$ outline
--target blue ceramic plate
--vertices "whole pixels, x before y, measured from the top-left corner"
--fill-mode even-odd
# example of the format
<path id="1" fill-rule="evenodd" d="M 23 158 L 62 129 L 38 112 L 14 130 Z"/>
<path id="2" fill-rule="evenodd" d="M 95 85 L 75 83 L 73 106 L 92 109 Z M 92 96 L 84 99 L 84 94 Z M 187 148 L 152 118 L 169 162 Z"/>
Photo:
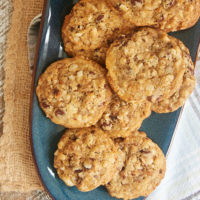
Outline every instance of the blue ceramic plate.
<path id="1" fill-rule="evenodd" d="M 65 15 L 69 13 L 75 1 L 71 0 L 49 0 L 45 2 L 38 44 L 38 47 L 35 61 L 32 94 L 32 106 L 30 112 L 30 122 L 32 137 L 32 145 L 33 153 L 40 177 L 45 187 L 53 198 L 57 200 L 107 200 L 116 199 L 109 196 L 109 195 L 104 187 L 100 187 L 90 192 L 83 193 L 77 190 L 76 187 L 68 187 L 59 179 L 53 166 L 53 155 L 57 147 L 58 142 L 65 129 L 64 127 L 52 123 L 44 114 L 40 108 L 36 97 L 35 90 L 39 76 L 46 68 L 51 63 L 61 58 L 67 57 L 63 49 L 61 37 L 61 28 Z M 175 128 L 180 113 L 180 109 L 175 112 L 167 114 L 158 114 L 154 113 L 147 119 L 143 123 L 141 129 L 146 132 L 149 137 L 159 145 L 165 154 L 167 153 Z M 187 30 L 170 34 L 182 40 L 190 50 L 193 61 L 195 61 L 196 54 L 198 46 L 200 33 L 200 20 L 194 27 Z M 137 200 L 142 200 L 142 197 Z"/>

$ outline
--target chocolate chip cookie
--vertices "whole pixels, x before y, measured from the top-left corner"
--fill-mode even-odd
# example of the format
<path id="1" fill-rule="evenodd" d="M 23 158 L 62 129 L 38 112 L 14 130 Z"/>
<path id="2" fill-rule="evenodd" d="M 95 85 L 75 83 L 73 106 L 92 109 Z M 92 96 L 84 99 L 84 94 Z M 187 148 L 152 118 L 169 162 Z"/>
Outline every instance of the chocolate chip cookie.
<path id="1" fill-rule="evenodd" d="M 118 153 L 116 148 L 113 142 L 101 129 L 93 127 L 88 128 L 78 129 L 71 129 L 67 130 L 60 140 L 58 144 L 58 148 L 54 155 L 54 166 L 56 169 L 59 177 L 69 186 L 76 186 L 79 190 L 84 192 L 92 190 L 101 185 L 109 182 L 112 178 L 118 169 Z"/>
<path id="2" fill-rule="evenodd" d="M 118 15 L 111 9 L 107 5 L 106 0 L 97 1 L 99 0 L 82 0 L 76 4 L 73 8 L 70 14 L 66 16 L 63 24 L 62 31 L 62 36 L 65 50 L 69 55 L 74 56 L 84 56 L 96 61 L 101 64 L 104 64 L 106 52 L 110 44 L 120 33 L 124 33 L 135 26 L 127 27 L 122 18 Z"/>
<path id="3" fill-rule="evenodd" d="M 144 132 L 139 132 L 137 131 L 130 137 L 123 139 L 116 140 L 116 144 L 121 150 L 125 155 L 124 165 L 119 173 L 117 173 L 114 177 L 106 186 L 111 196 L 118 198 L 128 199 L 132 199 L 136 198 L 140 196 L 146 196 L 150 194 L 159 184 L 164 177 L 166 169 L 166 162 L 165 157 L 162 152 L 158 145 L 153 142 L 148 138 Z"/>
<path id="4" fill-rule="evenodd" d="M 98 126 L 106 133 L 111 137 L 114 138 L 121 137 L 125 137 L 129 136 L 132 132 L 133 131 L 137 130 L 141 125 L 144 119 L 148 117 L 151 113 L 151 105 L 148 101 L 144 102 L 131 102 L 129 103 L 122 100 L 116 95 L 113 95 L 113 97 L 105 112 L 103 114 L 101 118 L 98 123 Z"/>
<path id="5" fill-rule="evenodd" d="M 151 26 L 162 29 L 168 32 L 180 30 L 188 28 L 192 26 L 197 22 L 200 15 L 200 0 L 107 0 L 108 3 L 115 12 L 122 15 L 124 19 L 131 24 L 135 24 L 137 26 Z"/>
<path id="6" fill-rule="evenodd" d="M 74 45 L 73 48 L 77 50 L 81 50 L 82 49 L 87 50 L 94 49 L 104 46 L 101 44 L 106 44 L 109 39 L 112 39 L 113 35 L 117 33 L 122 25 L 121 17 L 117 15 L 107 6 L 107 4 L 104 0 L 100 1 L 96 0 L 82 0 L 76 4 L 73 8 L 71 12 L 65 19 L 62 30 L 62 34 L 64 43 L 65 45 L 65 40 L 70 41 Z"/>
<path id="7" fill-rule="evenodd" d="M 182 52 L 177 39 L 168 35 L 163 31 L 157 29 L 147 28 L 140 28 L 131 35 L 123 37 L 113 43 L 107 52 L 106 63 L 106 67 L 108 70 L 107 78 L 112 88 L 118 95 L 122 99 L 129 102 L 132 101 L 140 101 L 147 100 L 153 103 L 159 99 L 160 100 L 170 97 L 181 85 L 183 76 L 185 70 L 183 66 Z"/>
<path id="8" fill-rule="evenodd" d="M 44 73 L 40 76 L 36 90 L 39 102 L 41 107 L 46 114 L 54 123 L 62 125 L 69 128 L 77 128 L 88 127 L 96 123 L 101 117 L 106 108 L 110 101 L 112 94 L 105 77 L 106 71 L 99 65 L 93 61 L 87 60 L 80 57 L 75 57 L 73 58 L 68 58 L 61 60 L 55 62 L 48 67 Z"/>

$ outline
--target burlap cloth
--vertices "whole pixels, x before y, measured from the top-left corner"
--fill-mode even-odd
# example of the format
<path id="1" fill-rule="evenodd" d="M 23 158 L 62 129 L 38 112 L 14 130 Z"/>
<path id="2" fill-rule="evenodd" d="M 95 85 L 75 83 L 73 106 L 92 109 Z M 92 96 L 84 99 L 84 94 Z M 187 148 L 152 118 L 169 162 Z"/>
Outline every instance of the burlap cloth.
<path id="1" fill-rule="evenodd" d="M 29 123 L 28 123 L 31 80 L 30 67 L 29 67 L 27 47 L 27 33 L 30 22 L 37 14 L 41 13 L 43 5 L 43 0 L 0 0 L 0 131 L 1 135 L 0 142 L 0 199 L 17 199 L 15 200 L 24 199 L 46 199 L 48 198 L 44 192 L 37 191 L 43 189 L 37 175 L 33 161 L 30 146 Z M 28 192 L 30 193 L 22 194 L 18 192 Z M 4 113 L 3 122 L 2 126 L 2 117 Z M 17 191 L 15 192 L 9 193 L 12 191 Z M 3 93 L 4 95 L 4 102 L 3 99 Z M 4 78 L 4 73 L 5 75 L 5 81 Z"/>

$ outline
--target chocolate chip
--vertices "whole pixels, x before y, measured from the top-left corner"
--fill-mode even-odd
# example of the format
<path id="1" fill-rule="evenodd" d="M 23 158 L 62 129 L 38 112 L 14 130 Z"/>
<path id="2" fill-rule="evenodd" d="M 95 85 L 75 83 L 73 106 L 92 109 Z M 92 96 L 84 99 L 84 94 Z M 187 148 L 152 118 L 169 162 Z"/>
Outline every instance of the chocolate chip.
<path id="1" fill-rule="evenodd" d="M 103 130 L 108 126 L 112 125 L 111 124 L 111 122 L 108 123 L 104 122 L 105 123 L 101 124 L 100 128 Z"/>
<path id="2" fill-rule="evenodd" d="M 73 134 L 70 138 L 71 140 L 76 141 L 77 139 L 78 138 L 74 135 Z"/>
<path id="3" fill-rule="evenodd" d="M 70 163 L 73 157 L 73 155 L 69 154 L 68 157 L 68 162 Z"/>
<path id="4" fill-rule="evenodd" d="M 125 173 L 121 171 L 120 174 L 123 179 L 127 178 L 126 177 L 124 174 Z"/>
<path id="5" fill-rule="evenodd" d="M 85 5 L 83 4 L 85 3 L 81 2 L 78 4 L 83 7 Z"/>
<path id="6" fill-rule="evenodd" d="M 126 46 L 128 43 L 128 41 L 124 41 L 126 42 L 123 42 L 122 46 Z"/>
<path id="7" fill-rule="evenodd" d="M 79 88 L 82 86 L 79 84 L 76 86 Z"/>
<path id="8" fill-rule="evenodd" d="M 113 40 L 107 40 L 107 44 L 109 45 L 112 44 Z"/>
<path id="9" fill-rule="evenodd" d="M 59 90 L 56 88 L 53 89 L 53 94 L 56 95 L 60 94 L 59 93 Z"/>
<path id="10" fill-rule="evenodd" d="M 152 97 L 154 96 L 147 96 L 147 99 L 148 101 L 152 101 Z"/>
<path id="11" fill-rule="evenodd" d="M 120 5 L 122 4 L 118 4 L 114 6 L 115 9 L 120 10 Z"/>
<path id="12" fill-rule="evenodd" d="M 104 17 L 104 15 L 100 14 L 102 15 L 100 15 L 95 19 L 98 21 L 102 20 Z"/>
<path id="13" fill-rule="evenodd" d="M 101 49 L 99 48 L 97 48 L 93 51 L 97 52 Z"/>
<path id="14" fill-rule="evenodd" d="M 150 151 L 142 150 L 140 150 L 140 153 L 146 154 L 150 153 Z"/>
<path id="15" fill-rule="evenodd" d="M 74 27 L 70 27 L 70 31 L 73 32 L 74 31 Z"/>
<path id="16" fill-rule="evenodd" d="M 115 32 L 119 31 L 119 28 L 115 28 L 114 31 Z"/>
<path id="17" fill-rule="evenodd" d="M 95 72 L 91 71 L 89 71 L 89 74 L 94 75 L 95 75 Z"/>
<path id="18" fill-rule="evenodd" d="M 162 174 L 162 169 L 161 170 L 160 168 L 159 173 Z"/>
<path id="19" fill-rule="evenodd" d="M 63 111 L 59 109 L 58 108 L 55 112 L 56 117 L 58 115 L 64 115 L 65 114 L 64 111 Z"/>
<path id="20" fill-rule="evenodd" d="M 117 116 L 111 115 L 110 117 L 112 121 L 113 121 L 117 120 Z"/>
<path id="21" fill-rule="evenodd" d="M 44 102 L 42 102 L 42 107 L 44 108 L 48 108 L 50 106 Z"/>
<path id="22" fill-rule="evenodd" d="M 91 133 L 94 134 L 95 132 L 95 130 L 92 130 Z"/>
<path id="23" fill-rule="evenodd" d="M 120 137 L 116 138 L 114 140 L 115 143 L 119 143 L 124 141 L 124 138 Z"/>
<path id="24" fill-rule="evenodd" d="M 84 170 L 79 169 L 81 170 L 75 170 L 75 173 L 79 173 L 83 171 Z"/>

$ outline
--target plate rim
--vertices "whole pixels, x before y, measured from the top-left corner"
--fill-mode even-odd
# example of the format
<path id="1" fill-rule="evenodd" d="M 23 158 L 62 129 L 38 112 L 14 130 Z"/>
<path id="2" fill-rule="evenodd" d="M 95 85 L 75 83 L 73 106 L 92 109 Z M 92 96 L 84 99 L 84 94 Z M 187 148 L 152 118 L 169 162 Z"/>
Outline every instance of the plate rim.
<path id="1" fill-rule="evenodd" d="M 53 200 L 55 200 L 54 196 L 51 193 L 48 189 L 45 182 L 44 182 L 37 163 L 34 147 L 33 142 L 32 122 L 33 106 L 34 89 L 36 73 L 37 71 L 37 63 L 38 61 L 40 48 L 44 25 L 46 12 L 47 10 L 47 3 L 51 0 L 44 0 L 42 12 L 42 16 L 40 24 L 39 33 L 37 41 L 34 59 L 34 63 L 33 68 L 32 78 L 30 98 L 29 115 L 29 128 L 30 140 L 31 152 L 33 160 L 34 165 L 39 179 L 41 184 L 43 187 L 44 191 L 48 193 L 49 197 Z M 177 128 L 181 118 L 183 112 L 184 106 L 184 104 L 181 109 L 175 126 L 170 143 L 166 154 L 166 158 L 167 158 L 171 149 L 172 145 L 174 141 L 175 136 L 177 132 Z M 198 59 L 198 53 L 200 50 L 200 38 L 199 36 L 198 48 L 196 52 L 194 65 L 196 69 L 197 57 Z M 146 196 L 144 200 L 147 198 Z M 199 21 L 200 19 L 200 18 L 198 19 Z"/>
<path id="2" fill-rule="evenodd" d="M 47 8 L 47 3 L 50 1 L 48 0 L 44 0 L 42 11 L 42 15 L 40 25 L 38 37 L 35 51 L 34 62 L 32 76 L 31 90 L 30 97 L 29 116 L 29 128 L 30 140 L 31 152 L 34 165 L 40 182 L 45 192 L 47 192 L 49 196 L 52 200 L 56 200 L 48 189 L 43 179 L 38 166 L 35 153 L 33 141 L 32 122 L 33 115 L 32 117 L 33 111 L 33 104 L 34 90 L 35 80 L 37 69 L 37 63 L 38 61 L 40 48 L 44 25 L 46 12 Z"/>

